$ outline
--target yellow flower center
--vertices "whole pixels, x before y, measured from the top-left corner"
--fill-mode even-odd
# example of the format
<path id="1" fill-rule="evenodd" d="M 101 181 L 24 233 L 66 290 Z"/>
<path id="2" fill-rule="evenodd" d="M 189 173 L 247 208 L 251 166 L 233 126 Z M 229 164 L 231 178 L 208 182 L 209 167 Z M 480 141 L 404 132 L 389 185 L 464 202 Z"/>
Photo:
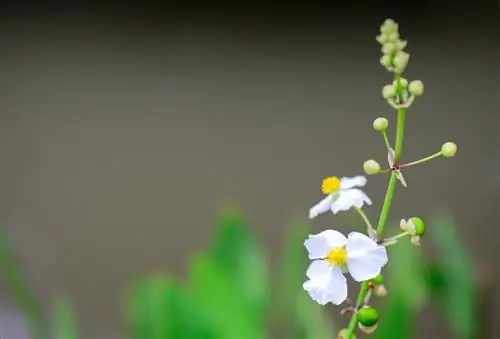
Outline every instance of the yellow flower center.
<path id="1" fill-rule="evenodd" d="M 339 248 L 334 248 L 329 251 L 327 256 L 326 259 L 330 265 L 335 266 L 339 266 L 345 264 L 347 260 L 347 253 L 345 248 L 343 247 L 337 247 Z"/>
<path id="2" fill-rule="evenodd" d="M 333 176 L 331 177 L 325 178 L 322 183 L 322 185 L 321 189 L 324 194 L 330 194 L 335 192 L 339 190 L 340 188 L 340 181 L 338 177 Z"/>

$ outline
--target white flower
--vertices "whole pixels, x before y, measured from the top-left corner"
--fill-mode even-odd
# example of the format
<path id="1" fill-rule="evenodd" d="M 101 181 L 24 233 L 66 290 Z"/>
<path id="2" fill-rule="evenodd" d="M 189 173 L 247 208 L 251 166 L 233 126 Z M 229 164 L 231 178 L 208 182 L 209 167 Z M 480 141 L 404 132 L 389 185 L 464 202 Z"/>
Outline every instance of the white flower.
<path id="1" fill-rule="evenodd" d="M 309 214 L 309 218 L 312 219 L 321 214 L 330 210 L 335 214 L 341 211 L 346 211 L 353 207 L 361 208 L 365 203 L 371 205 L 372 203 L 368 196 L 360 189 L 355 187 L 363 187 L 366 183 L 367 179 L 363 176 L 357 176 L 355 177 L 344 177 L 340 179 L 336 177 L 329 177 L 323 180 L 322 185 L 322 192 L 327 195 L 324 199 L 310 209 Z"/>
<path id="2" fill-rule="evenodd" d="M 304 283 L 303 287 L 315 301 L 322 305 L 330 302 L 337 305 L 341 304 L 347 297 L 347 282 L 342 269 L 346 266 L 351 276 L 358 282 L 372 279 L 379 275 L 383 266 L 385 266 L 388 260 L 386 249 L 364 234 L 357 232 L 350 233 L 347 238 L 342 233 L 332 230 L 326 230 L 316 235 L 311 235 L 304 244 L 312 261 L 306 273 L 309 280 Z"/>

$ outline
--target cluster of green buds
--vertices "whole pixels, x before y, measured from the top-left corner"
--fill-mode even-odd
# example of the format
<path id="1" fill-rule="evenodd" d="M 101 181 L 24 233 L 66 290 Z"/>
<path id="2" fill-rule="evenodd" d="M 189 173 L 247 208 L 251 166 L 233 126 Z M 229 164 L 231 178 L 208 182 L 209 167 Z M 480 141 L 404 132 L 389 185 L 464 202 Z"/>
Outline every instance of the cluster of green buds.
<path id="1" fill-rule="evenodd" d="M 402 174 L 402 170 L 415 165 L 422 164 L 439 157 L 453 158 L 457 153 L 458 149 L 456 144 L 452 142 L 445 142 L 439 151 L 421 159 L 404 163 L 401 159 L 407 109 L 411 106 L 415 99 L 423 94 L 424 88 L 422 81 L 418 80 L 409 81 L 402 76 L 408 65 L 410 56 L 405 50 L 408 43 L 400 38 L 398 23 L 388 18 L 380 27 L 380 34 L 375 38 L 381 45 L 382 56 L 380 62 L 389 72 L 393 73 L 393 82 L 383 87 L 382 96 L 395 111 L 397 115 L 395 148 L 392 146 L 388 136 L 389 120 L 384 117 L 378 117 L 373 122 L 373 129 L 382 135 L 387 151 L 388 168 L 383 169 L 376 160 L 371 159 L 364 162 L 363 169 L 367 175 L 390 174 L 390 178 L 385 199 L 378 221 L 377 228 L 373 227 L 366 216 L 362 215 L 368 227 L 368 235 L 379 245 L 387 247 L 397 243 L 404 238 L 409 239 L 412 245 L 419 246 L 421 239 L 425 234 L 425 223 L 420 217 L 411 217 L 400 221 L 401 233 L 391 237 L 383 237 L 384 228 L 388 220 L 388 215 L 397 181 L 404 187 L 408 186 Z M 340 312 L 353 314 L 348 327 L 338 332 L 337 339 L 356 339 L 355 327 L 367 334 L 374 332 L 378 326 L 379 314 L 370 303 L 372 296 L 383 297 L 389 293 L 383 283 L 383 277 L 380 273 L 377 277 L 363 282 L 355 305 L 350 306 Z"/>
<path id="2" fill-rule="evenodd" d="M 402 74 L 409 64 L 410 54 L 403 50 L 407 47 L 407 42 L 400 39 L 398 24 L 388 18 L 381 27 L 380 34 L 376 39 L 381 45 L 382 56 L 380 62 L 387 70 L 396 74 Z M 418 80 L 414 80 L 410 82 L 404 78 L 398 77 L 394 82 L 383 87 L 383 96 L 391 106 L 397 109 L 410 107 L 415 98 L 423 94 L 424 88 L 422 81 Z"/>

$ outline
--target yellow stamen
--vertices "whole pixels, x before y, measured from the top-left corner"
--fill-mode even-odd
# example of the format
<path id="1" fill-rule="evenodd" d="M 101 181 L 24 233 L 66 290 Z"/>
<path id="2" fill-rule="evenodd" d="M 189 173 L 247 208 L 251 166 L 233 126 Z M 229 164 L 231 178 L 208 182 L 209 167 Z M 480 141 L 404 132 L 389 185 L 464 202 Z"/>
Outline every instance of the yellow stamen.
<path id="1" fill-rule="evenodd" d="M 324 195 L 325 194 L 330 194 L 335 192 L 339 190 L 340 188 L 340 181 L 338 177 L 333 176 L 331 177 L 325 178 L 322 183 L 322 185 L 321 189 Z"/>
<path id="2" fill-rule="evenodd" d="M 345 264 L 347 260 L 347 253 L 345 248 L 343 247 L 337 247 L 339 248 L 334 248 L 329 251 L 327 256 L 326 259 L 329 263 L 330 265 L 335 266 L 339 266 Z"/>

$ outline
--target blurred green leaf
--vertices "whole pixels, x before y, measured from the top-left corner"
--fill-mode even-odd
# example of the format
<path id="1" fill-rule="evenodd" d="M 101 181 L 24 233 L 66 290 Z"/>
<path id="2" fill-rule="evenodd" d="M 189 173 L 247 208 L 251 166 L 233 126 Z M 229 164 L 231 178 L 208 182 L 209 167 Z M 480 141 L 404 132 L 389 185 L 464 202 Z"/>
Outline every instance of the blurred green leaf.
<path id="1" fill-rule="evenodd" d="M 213 257 L 222 268 L 227 271 L 229 277 L 240 293 L 240 298 L 249 306 L 252 315 L 258 323 L 262 326 L 267 318 L 267 313 L 269 305 L 269 293 L 270 283 L 267 260 L 261 248 L 254 237 L 250 233 L 249 228 L 241 214 L 235 211 L 225 210 L 219 216 L 216 220 L 216 229 L 210 251 Z"/>
<path id="2" fill-rule="evenodd" d="M 77 327 L 77 322 L 76 318 L 71 301 L 68 296 L 58 296 L 55 300 L 53 307 L 53 319 L 55 327 L 55 339 L 78 339 L 79 337 Z"/>
<path id="3" fill-rule="evenodd" d="M 133 285 L 126 299 L 126 309 L 127 323 L 131 339 L 215 339 L 199 311 L 179 284 L 175 283 L 172 279 L 162 276 L 155 276 L 140 280 Z"/>
<path id="4" fill-rule="evenodd" d="M 459 238 L 451 218 L 444 216 L 439 216 L 433 219 L 431 225 L 428 230 L 428 237 L 434 244 L 437 250 L 439 260 L 435 265 L 429 267 L 427 276 L 429 285 L 435 298 L 439 301 L 442 310 L 447 316 L 457 338 L 464 339 L 468 339 L 473 337 L 475 332 L 475 288 L 473 267 L 466 248 Z"/>
<path id="5" fill-rule="evenodd" d="M 217 339 L 260 339 L 265 338 L 265 327 L 255 322 L 255 309 L 251 308 L 247 302 L 247 296 L 243 295 L 239 287 L 240 282 L 234 279 L 220 263 L 209 256 L 198 255 L 191 263 L 190 268 L 190 290 L 193 301 L 197 307 L 204 315 L 206 319 L 214 329 Z"/>
<path id="6" fill-rule="evenodd" d="M 313 301 L 302 288 L 303 283 L 306 279 L 305 275 L 309 262 L 306 251 L 303 244 L 310 232 L 310 225 L 303 222 L 295 221 L 291 223 L 286 235 L 282 257 L 280 267 L 281 265 L 279 284 L 277 291 L 280 297 L 278 311 L 282 318 L 287 338 L 308 339 L 317 339 L 334 338 L 333 319 L 327 317 L 322 307 Z"/>
<path id="7" fill-rule="evenodd" d="M 426 282 L 423 275 L 423 262 L 420 256 L 420 251 L 414 248 L 409 241 L 401 241 L 388 249 L 389 253 L 389 260 L 387 286 L 389 292 L 384 310 L 381 314 L 381 318 L 374 339 L 401 338 L 411 338 L 413 330 L 413 323 L 422 303 L 427 295 L 427 289 Z"/>

